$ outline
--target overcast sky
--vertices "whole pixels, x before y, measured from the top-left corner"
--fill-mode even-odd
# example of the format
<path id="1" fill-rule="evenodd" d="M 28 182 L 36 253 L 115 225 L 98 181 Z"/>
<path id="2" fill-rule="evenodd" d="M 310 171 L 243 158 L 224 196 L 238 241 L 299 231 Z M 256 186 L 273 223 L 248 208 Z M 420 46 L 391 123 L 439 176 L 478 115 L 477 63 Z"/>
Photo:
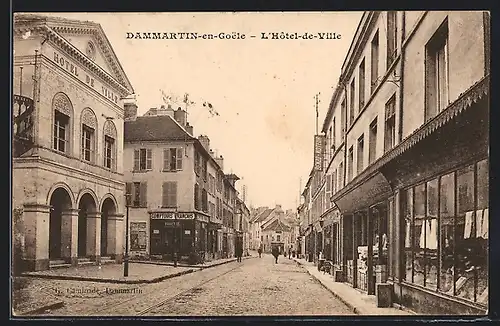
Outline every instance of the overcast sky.
<path id="1" fill-rule="evenodd" d="M 362 12 L 310 13 L 132 13 L 56 13 L 57 16 L 93 21 L 101 24 L 135 90 L 140 114 L 163 104 L 160 89 L 169 95 L 180 96 L 187 92 L 196 103 L 188 109 L 188 120 L 194 127 L 194 135 L 207 134 L 211 141 L 211 147 L 224 157 L 224 173 L 235 173 L 240 177 L 239 186 L 247 185 L 247 204 L 255 206 L 273 206 L 280 203 L 285 209 L 295 208 L 299 200 L 300 184 L 304 186 L 313 163 L 313 138 L 315 126 L 314 94 L 321 92 L 319 108 L 320 115 L 319 124 L 320 129 L 344 59 L 361 16 Z M 170 32 L 227 33 L 238 32 L 247 36 L 245 40 L 161 40 L 127 39 L 127 32 Z M 261 32 L 338 33 L 342 39 L 284 40 L 260 39 Z M 214 117 L 200 104 L 209 101 L 219 115 Z"/>

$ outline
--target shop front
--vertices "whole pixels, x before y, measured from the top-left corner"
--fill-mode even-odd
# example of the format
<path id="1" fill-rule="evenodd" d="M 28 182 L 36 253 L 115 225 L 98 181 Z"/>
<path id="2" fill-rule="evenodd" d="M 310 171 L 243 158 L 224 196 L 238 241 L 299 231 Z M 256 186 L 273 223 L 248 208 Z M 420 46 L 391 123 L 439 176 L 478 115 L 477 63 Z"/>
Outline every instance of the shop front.
<path id="1" fill-rule="evenodd" d="M 305 231 L 305 247 L 304 249 L 305 253 L 304 253 L 306 257 L 305 257 L 308 262 L 313 262 L 314 254 L 314 239 L 313 226 L 314 225 L 310 224 Z"/>
<path id="2" fill-rule="evenodd" d="M 221 231 L 222 225 L 222 221 L 216 218 L 210 217 L 208 225 L 208 235 L 207 242 L 208 253 L 206 256 L 206 260 L 211 260 L 220 259 L 221 257 L 220 250 L 221 252 L 221 243 L 219 240 L 219 231 Z"/>
<path id="3" fill-rule="evenodd" d="M 177 260 L 193 261 L 197 261 L 204 257 L 206 251 L 208 227 L 208 217 L 194 212 L 170 212 L 150 212 L 150 255 L 153 257 L 160 257 L 164 260 L 173 261 L 177 253 Z"/>
<path id="4" fill-rule="evenodd" d="M 365 176 L 362 174 L 332 198 L 342 214 L 339 225 L 341 236 L 339 245 L 341 252 L 336 270 L 342 270 L 341 275 L 335 275 L 335 280 L 346 282 L 370 295 L 374 295 L 376 283 L 385 283 L 387 279 L 388 249 L 388 221 L 392 212 L 390 208 L 392 201 L 392 190 L 389 183 L 380 172 Z"/>
<path id="5" fill-rule="evenodd" d="M 487 88 L 480 83 L 474 88 L 415 133 L 407 142 L 414 141 L 410 146 L 404 147 L 381 169 L 395 187 L 395 219 L 390 223 L 391 235 L 389 241 L 394 249 L 389 252 L 389 279 L 394 285 L 394 295 L 397 302 L 420 313 L 433 314 L 485 314 L 488 303 L 488 248 L 489 196 L 488 119 L 489 103 L 486 97 Z M 417 138 L 422 133 L 426 134 Z"/>

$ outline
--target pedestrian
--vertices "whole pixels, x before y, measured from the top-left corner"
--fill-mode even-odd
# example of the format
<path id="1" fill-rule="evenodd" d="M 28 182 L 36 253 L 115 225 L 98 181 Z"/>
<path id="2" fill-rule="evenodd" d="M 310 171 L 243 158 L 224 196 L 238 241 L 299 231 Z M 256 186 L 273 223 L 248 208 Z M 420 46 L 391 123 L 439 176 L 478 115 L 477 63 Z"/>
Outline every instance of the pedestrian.
<path id="1" fill-rule="evenodd" d="M 236 248 L 236 254 L 238 263 L 239 262 L 243 261 L 242 260 L 243 249 L 241 244 L 238 244 Z"/>
<path id="2" fill-rule="evenodd" d="M 279 248 L 275 246 L 275 247 L 272 248 L 272 255 L 273 255 L 275 259 L 275 262 L 277 265 L 278 261 L 278 257 L 280 253 Z"/>
<path id="3" fill-rule="evenodd" d="M 288 258 L 291 259 L 292 249 L 291 245 L 288 250 Z"/>
<path id="4" fill-rule="evenodd" d="M 262 244 L 260 244 L 258 250 L 259 258 L 261 258 L 262 250 Z"/>

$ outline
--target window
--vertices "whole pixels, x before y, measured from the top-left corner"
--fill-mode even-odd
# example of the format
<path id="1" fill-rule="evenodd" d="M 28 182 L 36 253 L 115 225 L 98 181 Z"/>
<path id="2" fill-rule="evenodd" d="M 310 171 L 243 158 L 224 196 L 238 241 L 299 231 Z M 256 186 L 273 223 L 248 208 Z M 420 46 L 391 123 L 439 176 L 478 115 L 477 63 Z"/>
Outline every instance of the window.
<path id="1" fill-rule="evenodd" d="M 376 152 L 377 134 L 377 118 L 375 118 L 371 123 L 369 129 L 370 130 L 369 137 L 369 164 L 370 164 L 375 160 L 376 156 Z"/>
<path id="2" fill-rule="evenodd" d="M 199 185 L 197 184 L 195 184 L 194 189 L 194 204 L 195 210 L 200 210 L 200 204 L 199 206 L 200 201 L 199 196 Z"/>
<path id="3" fill-rule="evenodd" d="M 163 171 L 175 171 L 182 170 L 183 160 L 183 148 L 168 148 L 163 150 Z"/>
<path id="4" fill-rule="evenodd" d="M 403 196 L 403 206 L 405 214 L 405 252 L 403 265 L 406 266 L 406 281 L 452 296 L 457 296 L 486 306 L 488 298 L 488 226 L 489 216 L 488 193 L 489 181 L 487 159 L 451 172 L 406 190 Z"/>
<path id="5" fill-rule="evenodd" d="M 203 188 L 202 191 L 202 211 L 207 212 L 208 212 L 208 196 L 207 192 L 205 188 Z"/>
<path id="6" fill-rule="evenodd" d="M 350 85 L 350 94 L 349 113 L 349 126 L 351 126 L 353 124 L 355 115 L 355 79 L 354 77 Z"/>
<path id="7" fill-rule="evenodd" d="M 54 139 L 53 148 L 58 151 L 63 152 L 68 152 L 69 125 L 69 116 L 68 116 L 57 110 L 55 110 L 54 127 Z"/>
<path id="8" fill-rule="evenodd" d="M 138 149 L 134 150 L 134 171 L 142 171 L 151 170 L 152 168 L 152 150 L 150 149 L 146 149 L 142 148 L 144 149 Z"/>
<path id="9" fill-rule="evenodd" d="M 364 135 L 360 135 L 362 136 L 359 139 L 358 137 L 357 152 L 357 174 L 359 174 L 363 171 L 364 165 L 363 154 L 364 156 Z"/>
<path id="10" fill-rule="evenodd" d="M 371 43 L 371 92 L 372 94 L 378 85 L 378 80 L 379 76 L 378 76 L 379 54 L 379 35 L 378 30 L 375 34 Z"/>
<path id="11" fill-rule="evenodd" d="M 177 207 L 177 182 L 164 182 L 162 186 L 162 207 Z"/>
<path id="12" fill-rule="evenodd" d="M 449 102 L 448 93 L 448 23 L 446 19 L 431 39 L 426 46 L 425 74 L 426 82 L 426 96 L 425 117 L 426 121 L 431 119 L 447 107 Z"/>
<path id="13" fill-rule="evenodd" d="M 397 11 L 388 11 L 387 14 L 387 70 L 394 61 L 397 53 L 397 24 L 396 20 L 397 16 Z"/>
<path id="14" fill-rule="evenodd" d="M 389 151 L 391 149 L 395 146 L 396 137 L 395 114 L 395 107 L 396 99 L 394 94 L 389 101 L 385 104 L 385 119 L 386 123 L 385 130 L 385 144 L 384 148 L 385 152 Z"/>
<path id="15" fill-rule="evenodd" d="M 342 161 L 339 165 L 339 175 L 338 186 L 338 190 L 342 189 L 344 185 L 344 165 Z"/>
<path id="16" fill-rule="evenodd" d="M 115 140 L 109 136 L 105 136 L 104 145 L 104 166 L 109 169 L 113 168 L 115 160 L 114 157 L 114 150 Z"/>
<path id="17" fill-rule="evenodd" d="M 147 183 L 145 182 L 134 182 L 132 183 L 126 183 L 126 195 L 130 198 L 130 202 L 133 207 L 147 207 Z"/>
<path id="18" fill-rule="evenodd" d="M 82 124 L 81 151 L 81 157 L 86 161 L 93 162 L 94 160 L 94 133 L 95 135 L 94 129 L 84 124 Z"/>
<path id="19" fill-rule="evenodd" d="M 352 180 L 353 176 L 353 158 L 354 160 L 353 153 L 353 147 L 352 145 L 349 149 L 348 156 L 348 160 L 347 165 L 348 163 L 347 170 L 347 180 L 350 181 Z"/>
<path id="20" fill-rule="evenodd" d="M 341 103 L 341 137 L 344 137 L 346 130 L 346 98 L 345 96 Z"/>
<path id="21" fill-rule="evenodd" d="M 280 242 L 281 241 L 281 237 L 280 234 L 277 234 L 276 236 L 277 242 Z"/>
<path id="22" fill-rule="evenodd" d="M 359 109 L 360 113 L 363 109 L 365 104 L 365 59 L 363 59 L 359 67 Z"/>

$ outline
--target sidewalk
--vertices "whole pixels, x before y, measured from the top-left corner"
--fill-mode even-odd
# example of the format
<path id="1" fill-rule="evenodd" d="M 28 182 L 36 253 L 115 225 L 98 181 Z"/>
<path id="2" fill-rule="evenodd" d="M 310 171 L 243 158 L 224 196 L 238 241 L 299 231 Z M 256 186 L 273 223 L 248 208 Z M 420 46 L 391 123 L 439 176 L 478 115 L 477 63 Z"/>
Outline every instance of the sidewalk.
<path id="1" fill-rule="evenodd" d="M 184 263 L 178 263 L 177 266 L 179 267 L 183 267 L 201 269 L 209 268 L 236 261 L 236 258 L 227 258 L 223 259 L 219 259 L 211 261 L 208 261 L 202 264 L 198 264 L 192 265 Z M 152 260 L 133 260 L 134 263 L 141 264 L 159 265 L 168 266 L 174 266 L 173 262 L 158 261 Z M 242 261 L 243 260 L 251 258 L 255 258 L 255 256 L 249 255 L 251 256 L 242 257 Z"/>
<path id="2" fill-rule="evenodd" d="M 412 313 L 407 311 L 396 308 L 377 308 L 376 297 L 372 295 L 368 295 L 348 285 L 341 282 L 334 282 L 332 275 L 318 271 L 317 267 L 313 263 L 305 261 L 305 259 L 291 258 L 297 263 L 307 270 L 307 272 L 317 280 L 334 295 L 352 309 L 355 314 L 362 315 L 412 315 Z"/>
<path id="3" fill-rule="evenodd" d="M 23 276 L 64 280 L 88 281 L 97 282 L 130 284 L 153 283 L 162 281 L 166 279 L 186 274 L 191 273 L 197 270 L 196 268 L 163 266 L 157 265 L 150 265 L 133 263 L 129 263 L 129 277 L 123 277 L 123 264 L 109 264 L 98 266 L 71 267 L 60 269 L 56 269 L 34 272 L 28 272 L 21 274 Z"/>
<path id="4" fill-rule="evenodd" d="M 200 270 L 236 261 L 236 257 L 208 262 L 204 264 L 192 265 L 178 264 L 178 267 L 173 267 L 173 263 L 166 262 L 144 261 L 133 261 L 129 263 L 129 273 L 128 277 L 123 277 L 123 264 L 109 264 L 98 266 L 93 265 L 89 266 L 70 267 L 61 269 L 56 269 L 34 272 L 25 272 L 21 276 L 52 279 L 65 280 L 87 281 L 109 283 L 132 284 L 155 283 L 171 278 L 191 273 Z M 242 257 L 245 259 L 254 258 L 255 256 Z"/>

